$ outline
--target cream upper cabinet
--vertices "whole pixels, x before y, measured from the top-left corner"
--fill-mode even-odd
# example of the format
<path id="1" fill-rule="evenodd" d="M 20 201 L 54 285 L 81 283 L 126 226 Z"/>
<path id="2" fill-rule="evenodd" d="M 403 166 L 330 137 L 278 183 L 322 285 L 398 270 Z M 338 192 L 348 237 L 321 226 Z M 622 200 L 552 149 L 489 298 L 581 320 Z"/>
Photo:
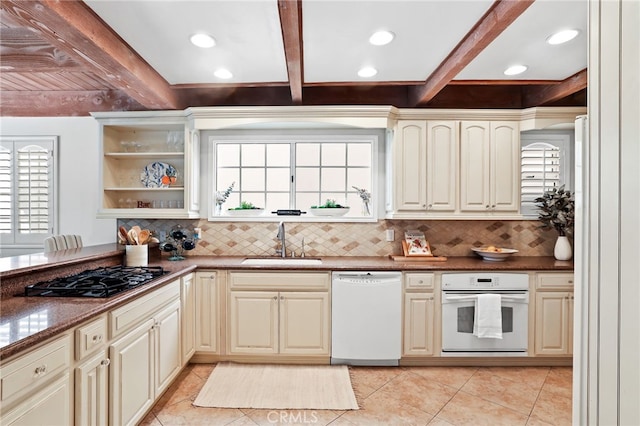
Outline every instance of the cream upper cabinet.
<path id="1" fill-rule="evenodd" d="M 570 356 L 573 352 L 573 306 L 574 302 L 573 283 L 573 273 L 537 273 L 536 278 L 535 321 L 535 338 L 534 347 L 536 356 L 543 355 Z"/>
<path id="2" fill-rule="evenodd" d="M 432 212 L 452 212 L 456 210 L 456 206 L 458 159 L 458 121 L 451 121 L 400 120 L 397 124 L 395 132 L 394 151 L 394 205 L 396 211 Z"/>
<path id="3" fill-rule="evenodd" d="M 393 189 L 395 194 L 394 205 L 396 211 L 424 211 L 427 206 L 426 182 L 427 178 L 427 122 L 422 120 L 403 120 L 398 122 L 395 130 L 394 151 L 394 178 L 395 184 Z"/>
<path id="4" fill-rule="evenodd" d="M 460 212 L 482 212 L 486 213 L 501 212 L 518 212 L 520 203 L 519 188 L 519 128 L 517 122 L 479 121 L 462 121 L 460 135 Z"/>
<path id="5" fill-rule="evenodd" d="M 119 218 L 123 217 L 138 218 L 197 218 L 199 214 L 199 159 L 200 149 L 199 132 L 188 130 L 186 119 L 183 112 L 166 111 L 158 111 L 151 113 L 144 112 L 100 113 L 93 114 L 100 124 L 100 202 L 98 218 Z"/>
<path id="6" fill-rule="evenodd" d="M 520 213 L 520 150 L 519 123 L 514 121 L 405 120 L 399 120 L 396 125 L 392 151 L 390 198 L 392 205 L 388 206 L 390 218 L 440 218 L 487 217 L 503 216 L 514 217 Z"/>
<path id="7" fill-rule="evenodd" d="M 455 121 L 427 121 L 427 164 L 426 168 L 427 176 L 427 210 L 437 212 L 454 212 L 457 207 L 458 175 L 459 122 Z"/>

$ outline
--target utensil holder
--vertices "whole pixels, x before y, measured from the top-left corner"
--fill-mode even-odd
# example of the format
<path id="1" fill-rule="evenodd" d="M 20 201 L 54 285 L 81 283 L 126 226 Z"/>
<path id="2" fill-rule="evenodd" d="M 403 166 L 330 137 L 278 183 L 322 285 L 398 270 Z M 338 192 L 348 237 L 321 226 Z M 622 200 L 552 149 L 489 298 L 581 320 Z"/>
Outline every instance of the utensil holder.
<path id="1" fill-rule="evenodd" d="M 148 249 L 147 245 L 126 245 L 125 252 L 125 266 L 137 267 L 144 266 L 148 266 Z"/>

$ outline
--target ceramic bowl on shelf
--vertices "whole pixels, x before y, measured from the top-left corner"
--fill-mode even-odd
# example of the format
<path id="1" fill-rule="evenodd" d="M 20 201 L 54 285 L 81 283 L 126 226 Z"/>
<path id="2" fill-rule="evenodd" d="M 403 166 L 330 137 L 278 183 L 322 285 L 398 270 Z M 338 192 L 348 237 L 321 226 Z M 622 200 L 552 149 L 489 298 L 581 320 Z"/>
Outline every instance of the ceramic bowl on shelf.
<path id="1" fill-rule="evenodd" d="M 310 208 L 309 210 L 312 215 L 317 216 L 343 216 L 350 211 L 350 207 L 343 207 L 341 208 Z"/>
<path id="2" fill-rule="evenodd" d="M 481 247 L 479 248 L 473 247 L 470 249 L 483 258 L 483 260 L 492 261 L 503 261 L 509 257 L 513 254 L 518 252 L 518 250 L 506 248 L 490 247 Z"/>

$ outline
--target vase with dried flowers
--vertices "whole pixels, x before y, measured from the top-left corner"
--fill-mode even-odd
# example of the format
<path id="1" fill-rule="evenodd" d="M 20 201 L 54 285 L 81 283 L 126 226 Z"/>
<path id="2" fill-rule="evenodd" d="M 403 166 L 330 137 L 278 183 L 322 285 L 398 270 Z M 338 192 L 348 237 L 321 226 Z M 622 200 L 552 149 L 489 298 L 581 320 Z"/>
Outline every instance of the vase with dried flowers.
<path id="1" fill-rule="evenodd" d="M 216 191 L 215 198 L 215 210 L 214 215 L 219 217 L 222 213 L 222 206 L 224 202 L 225 202 L 232 191 L 235 184 L 235 180 L 225 191 Z"/>
<path id="2" fill-rule="evenodd" d="M 371 215 L 370 206 L 371 197 L 371 193 L 365 189 L 357 188 L 359 187 L 352 186 L 358 193 L 362 201 L 362 215 L 365 216 L 369 216 Z"/>
<path id="3" fill-rule="evenodd" d="M 554 256 L 559 260 L 569 260 L 572 256 L 572 250 L 567 235 L 572 235 L 573 231 L 575 210 L 575 201 L 571 192 L 565 189 L 563 185 L 545 192 L 542 196 L 535 199 L 535 203 L 539 209 L 539 219 L 542 223 L 541 227 L 545 229 L 555 229 L 559 235 L 554 249 Z"/>

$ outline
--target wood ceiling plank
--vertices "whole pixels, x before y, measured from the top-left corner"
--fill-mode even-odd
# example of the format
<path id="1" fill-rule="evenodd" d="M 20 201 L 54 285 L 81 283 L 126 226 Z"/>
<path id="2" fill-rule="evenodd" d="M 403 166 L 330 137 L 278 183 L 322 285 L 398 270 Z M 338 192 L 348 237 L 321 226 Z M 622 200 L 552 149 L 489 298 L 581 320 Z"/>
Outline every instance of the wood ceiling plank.
<path id="1" fill-rule="evenodd" d="M 559 83 L 537 87 L 529 87 L 524 90 L 523 103 L 525 107 L 544 105 L 555 102 L 572 95 L 586 88 L 588 80 L 587 75 L 587 69 L 584 69 Z"/>
<path id="2" fill-rule="evenodd" d="M 8 14 L 57 48 L 65 52 L 72 59 L 90 70 L 117 90 L 121 90 L 147 109 L 178 109 L 182 107 L 177 96 L 167 82 L 116 34 L 87 6 L 81 1 L 62 1 L 46 0 L 34 1 L 2 0 L 1 5 L 4 14 Z"/>
<path id="3" fill-rule="evenodd" d="M 301 0 L 278 0 L 278 6 L 282 31 L 287 69 L 292 101 L 295 104 L 300 104 L 302 100 L 303 72 L 303 52 L 302 29 L 302 11 Z"/>
<path id="4" fill-rule="evenodd" d="M 0 62 L 2 71 L 21 72 L 31 73 L 32 72 L 42 72 L 79 71 L 82 67 L 68 56 L 65 52 L 56 48 L 37 34 L 25 28 L 6 28 L 0 28 Z"/>
<path id="5" fill-rule="evenodd" d="M 411 92 L 411 102 L 416 106 L 425 105 L 432 99 L 482 51 L 512 23 L 532 4 L 535 0 L 496 0 L 483 16 L 428 78 L 422 86 L 414 88 Z"/>
<path id="6" fill-rule="evenodd" d="M 75 116 L 88 116 L 90 112 L 104 112 L 115 111 L 144 110 L 148 109 L 133 100 L 130 96 L 122 91 L 106 90 L 96 91 L 3 91 L 0 106 L 0 116 L 29 117 L 52 117 Z"/>

